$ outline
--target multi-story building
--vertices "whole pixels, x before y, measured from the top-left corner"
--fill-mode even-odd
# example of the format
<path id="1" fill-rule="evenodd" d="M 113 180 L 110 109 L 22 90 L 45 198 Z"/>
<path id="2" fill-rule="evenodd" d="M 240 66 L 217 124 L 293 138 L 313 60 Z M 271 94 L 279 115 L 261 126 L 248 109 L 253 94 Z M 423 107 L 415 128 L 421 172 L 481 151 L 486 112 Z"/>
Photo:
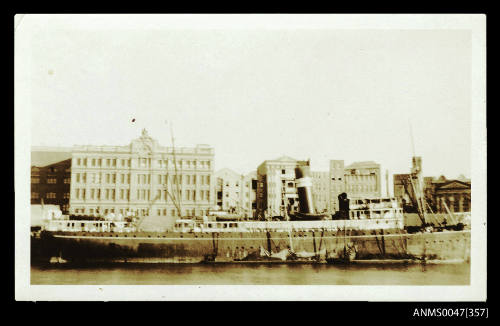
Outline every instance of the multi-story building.
<path id="1" fill-rule="evenodd" d="M 287 206 L 295 210 L 298 206 L 298 197 L 295 180 L 295 168 L 299 166 L 308 166 L 310 161 L 299 161 L 287 156 L 284 156 L 274 160 L 267 160 L 260 164 L 257 170 L 257 180 L 256 205 L 257 209 L 256 213 L 258 217 L 262 219 L 274 216 L 284 216 Z"/>
<path id="2" fill-rule="evenodd" d="M 249 191 L 250 201 L 250 208 L 253 219 L 257 217 L 257 183 L 258 185 L 257 176 L 257 171 L 252 171 L 245 176 L 249 185 L 250 193 Z"/>
<path id="3" fill-rule="evenodd" d="M 338 195 L 345 192 L 346 186 L 345 182 L 346 182 L 345 176 L 344 161 L 342 160 L 330 160 L 330 166 L 329 170 L 330 178 L 330 187 L 329 191 L 330 205 L 331 213 L 334 213 L 339 210 L 339 206 Z"/>
<path id="4" fill-rule="evenodd" d="M 380 165 L 372 161 L 356 162 L 344 167 L 344 160 L 331 160 L 330 163 L 330 190 L 329 188 L 330 210 L 333 213 L 339 210 L 338 195 L 344 192 L 347 194 L 349 199 L 366 198 L 376 198 L 381 196 L 381 184 Z"/>
<path id="5" fill-rule="evenodd" d="M 367 162 L 356 162 L 344 168 L 345 172 L 344 174 L 345 186 L 346 184 L 345 191 L 348 195 L 349 198 L 360 198 L 381 197 L 381 184 L 380 165 L 372 161 Z"/>
<path id="6" fill-rule="evenodd" d="M 338 201 L 338 195 L 346 191 L 349 198 L 374 198 L 381 196 L 381 184 L 380 165 L 374 162 L 356 162 L 348 166 L 344 166 L 344 160 L 331 160 L 329 171 L 311 171 L 313 203 L 317 213 L 334 213 L 339 210 Z M 295 185 L 295 176 L 294 169 L 299 165 L 309 165 L 309 161 L 300 161 L 287 157 L 283 157 L 276 160 L 266 161 L 260 165 L 257 171 L 258 180 L 257 195 L 257 210 L 260 216 L 282 215 L 284 206 L 287 202 L 292 205 L 296 205 L 298 198 Z"/>
<path id="7" fill-rule="evenodd" d="M 321 172 L 311 171 L 312 181 L 312 192 L 313 202 L 316 212 L 320 213 L 323 212 L 331 212 L 330 187 L 330 172 Z"/>
<path id="8" fill-rule="evenodd" d="M 424 197 L 427 203 L 432 210 L 437 213 L 447 213 L 446 206 L 452 212 L 462 212 L 470 211 L 471 201 L 471 181 L 462 176 L 458 179 L 454 180 L 447 179 L 443 176 L 438 178 L 430 177 L 423 177 L 423 191 Z M 422 170 L 422 161 L 421 157 L 413 157 L 412 161 L 411 174 L 394 174 L 394 196 L 403 203 L 407 203 L 410 206 L 415 206 L 411 199 L 416 197 L 414 188 L 418 190 L 416 175 L 420 174 Z M 416 211 L 417 207 L 408 207 L 414 211 Z"/>
<path id="9" fill-rule="evenodd" d="M 464 178 L 464 179 L 449 180 L 442 176 L 439 179 L 433 180 L 430 192 L 432 202 L 435 207 L 437 212 L 443 213 L 447 212 L 446 207 L 452 212 L 471 212 L 471 181 Z"/>
<path id="10" fill-rule="evenodd" d="M 95 214 L 106 215 L 110 213 L 126 215 L 135 214 L 142 216 L 194 216 L 204 215 L 215 206 L 216 199 L 213 172 L 214 149 L 206 145 L 198 145 L 193 148 L 177 148 L 161 146 L 158 141 L 152 138 L 143 130 L 142 135 L 125 146 L 74 146 L 72 151 L 70 212 L 76 214 Z"/>
<path id="11" fill-rule="evenodd" d="M 43 166 L 31 166 L 31 204 L 35 205 L 39 204 L 58 205 L 63 214 L 68 214 L 69 212 L 71 173 L 71 159 L 67 159 L 62 161 Z M 46 161 L 37 161 L 35 158 L 34 162 L 48 162 Z"/>
<path id="12" fill-rule="evenodd" d="M 229 212 L 243 215 L 247 217 L 253 217 L 255 208 L 255 191 L 253 188 L 256 182 L 253 182 L 255 173 L 251 173 L 246 175 L 236 173 L 236 172 L 227 168 L 216 171 L 215 175 L 217 179 L 217 204 L 221 210 Z"/>

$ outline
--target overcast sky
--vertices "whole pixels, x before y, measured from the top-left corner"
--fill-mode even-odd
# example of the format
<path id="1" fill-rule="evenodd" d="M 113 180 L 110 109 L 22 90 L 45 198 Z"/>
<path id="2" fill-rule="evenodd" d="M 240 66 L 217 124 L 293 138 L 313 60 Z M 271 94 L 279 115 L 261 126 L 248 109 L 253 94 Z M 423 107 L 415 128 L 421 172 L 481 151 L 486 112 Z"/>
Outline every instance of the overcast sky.
<path id="1" fill-rule="evenodd" d="M 61 146 L 84 145 L 127 145 L 144 128 L 163 145 L 171 145 L 169 128 L 172 124 L 177 146 L 193 146 L 199 142 L 215 147 L 215 169 L 227 167 L 242 173 L 253 171 L 262 161 L 286 155 L 299 159 L 311 158 L 313 170 L 328 170 L 329 159 L 343 159 L 347 163 L 374 160 L 393 173 L 409 172 L 412 151 L 409 120 L 412 126 L 416 155 L 423 156 L 424 175 L 456 178 L 459 174 L 470 175 L 471 125 L 471 34 L 466 30 L 418 30 L 310 28 L 287 26 L 250 25 L 221 28 L 214 25 L 170 25 L 167 18 L 143 20 L 138 17 L 84 16 L 27 16 L 22 23 L 30 31 L 31 41 L 26 49 L 31 67 L 30 96 L 32 145 Z"/>

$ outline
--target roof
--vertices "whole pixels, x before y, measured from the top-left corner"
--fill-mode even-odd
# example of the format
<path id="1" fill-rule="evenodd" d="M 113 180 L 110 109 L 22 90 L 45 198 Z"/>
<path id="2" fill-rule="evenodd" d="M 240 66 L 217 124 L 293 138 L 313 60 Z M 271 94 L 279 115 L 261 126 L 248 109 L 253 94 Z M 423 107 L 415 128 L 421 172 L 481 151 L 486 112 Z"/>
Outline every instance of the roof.
<path id="1" fill-rule="evenodd" d="M 31 166 L 43 167 L 49 165 L 63 161 L 72 158 L 72 154 L 71 151 L 48 151 L 32 149 L 31 154 Z"/>
<path id="2" fill-rule="evenodd" d="M 272 160 L 269 161 L 274 161 L 289 162 L 293 162 L 297 161 L 297 160 L 288 156 L 282 156 L 276 159 Z"/>
<path id="3" fill-rule="evenodd" d="M 228 168 L 223 168 L 215 172 L 215 176 L 220 177 L 226 176 L 228 175 L 234 177 L 241 177 L 241 174 L 238 173 Z"/>
<path id="4" fill-rule="evenodd" d="M 373 161 L 362 161 L 360 162 L 354 162 L 351 164 L 345 167 L 345 169 L 363 168 L 372 167 L 379 167 L 381 166 L 377 163 Z"/>
<path id="5" fill-rule="evenodd" d="M 458 180 L 447 180 L 447 181 L 439 185 L 436 190 L 445 189 L 470 189 L 472 184 Z"/>

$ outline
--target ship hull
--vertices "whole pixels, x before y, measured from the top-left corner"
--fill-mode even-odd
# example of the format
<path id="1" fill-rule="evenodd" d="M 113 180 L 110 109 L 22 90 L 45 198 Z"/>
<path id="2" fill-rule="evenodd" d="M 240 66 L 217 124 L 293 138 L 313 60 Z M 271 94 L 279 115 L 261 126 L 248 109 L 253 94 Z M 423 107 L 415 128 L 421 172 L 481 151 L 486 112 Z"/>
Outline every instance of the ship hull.
<path id="1" fill-rule="evenodd" d="M 360 260 L 380 259 L 453 260 L 470 261 L 470 230 L 461 231 L 407 234 L 399 230 L 383 230 L 359 231 L 341 231 L 273 232 L 256 232 L 184 233 L 168 232 L 164 233 L 142 232 L 125 234 L 123 233 L 43 232 L 37 237 L 32 237 L 32 263 L 49 262 L 54 256 L 68 262 L 132 262 L 157 263 L 186 263 L 252 261 L 262 260 L 262 249 L 269 253 L 277 253 L 287 248 L 297 252 L 315 253 L 308 261 L 325 261 L 327 255 L 343 252 L 346 246 L 356 251 L 355 259 Z"/>

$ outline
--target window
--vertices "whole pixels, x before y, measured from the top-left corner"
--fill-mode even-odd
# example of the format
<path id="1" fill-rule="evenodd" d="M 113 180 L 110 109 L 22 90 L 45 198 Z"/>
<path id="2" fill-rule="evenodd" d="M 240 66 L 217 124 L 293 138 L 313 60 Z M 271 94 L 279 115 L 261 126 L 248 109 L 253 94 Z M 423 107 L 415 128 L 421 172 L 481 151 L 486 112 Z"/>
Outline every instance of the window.
<path id="1" fill-rule="evenodd" d="M 55 178 L 48 178 L 47 181 L 48 184 L 55 184 L 57 183 L 57 179 Z"/>
<path id="2" fill-rule="evenodd" d="M 93 157 L 91 165 L 94 166 L 95 166 L 96 163 L 96 159 L 94 158 Z"/>
<path id="3" fill-rule="evenodd" d="M 47 193 L 46 196 L 47 199 L 55 199 L 56 197 L 56 193 L 50 192 L 51 193 Z"/>
<path id="4" fill-rule="evenodd" d="M 77 161 L 77 166 L 80 166 L 81 164 L 81 158 L 78 158 Z"/>
<path id="5" fill-rule="evenodd" d="M 280 174 L 286 174 L 286 170 L 284 169 L 280 170 L 283 172 Z"/>
<path id="6" fill-rule="evenodd" d="M 100 167 L 102 164 L 102 160 L 100 157 L 97 162 L 99 162 L 96 164 Z"/>
<path id="7" fill-rule="evenodd" d="M 30 183 L 37 184 L 41 181 L 40 180 L 39 178 L 33 178 L 32 176 L 31 181 L 32 182 Z"/>
<path id="8" fill-rule="evenodd" d="M 31 195 L 31 199 L 39 199 L 39 193 L 37 192 L 32 192 Z"/>
<path id="9" fill-rule="evenodd" d="M 70 193 L 64 193 L 63 198 L 65 199 L 69 199 L 70 197 Z"/>
<path id="10" fill-rule="evenodd" d="M 106 166 L 109 167 L 111 162 L 111 160 L 110 159 L 106 159 Z"/>
<path id="11" fill-rule="evenodd" d="M 87 166 L 87 158 L 84 158 L 83 161 L 83 166 Z"/>
<path id="12" fill-rule="evenodd" d="M 113 166 L 116 167 L 116 161 L 118 160 L 114 159 L 113 160 Z"/>

